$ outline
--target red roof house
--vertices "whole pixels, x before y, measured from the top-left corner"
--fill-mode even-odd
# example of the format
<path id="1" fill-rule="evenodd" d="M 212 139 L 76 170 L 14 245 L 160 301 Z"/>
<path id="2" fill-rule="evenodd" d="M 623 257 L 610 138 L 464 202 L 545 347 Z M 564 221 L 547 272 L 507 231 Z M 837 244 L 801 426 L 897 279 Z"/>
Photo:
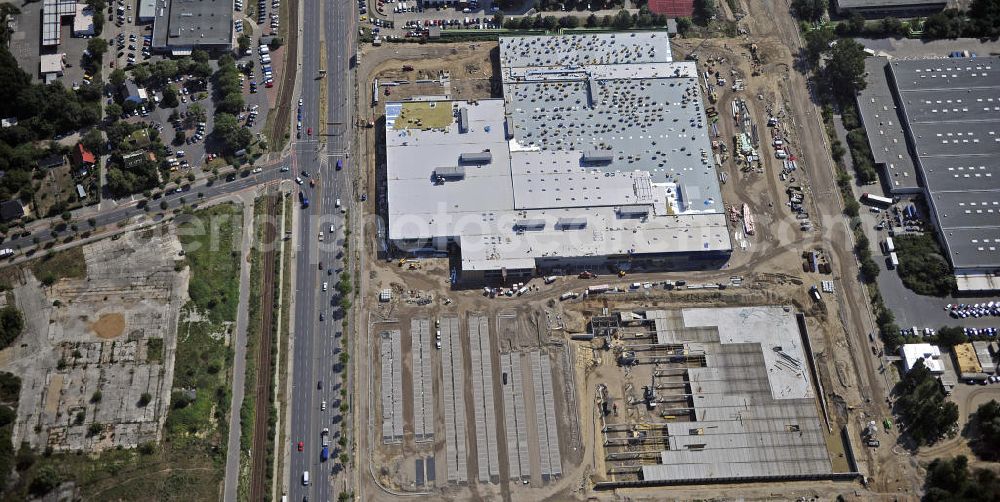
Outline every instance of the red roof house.
<path id="1" fill-rule="evenodd" d="M 656 14 L 661 14 L 671 18 L 686 17 L 692 17 L 694 8 L 694 0 L 649 0 L 648 4 L 650 11 Z"/>
<path id="2" fill-rule="evenodd" d="M 96 159 L 93 153 L 90 152 L 79 142 L 73 150 L 73 160 L 76 165 L 92 165 L 96 164 Z"/>

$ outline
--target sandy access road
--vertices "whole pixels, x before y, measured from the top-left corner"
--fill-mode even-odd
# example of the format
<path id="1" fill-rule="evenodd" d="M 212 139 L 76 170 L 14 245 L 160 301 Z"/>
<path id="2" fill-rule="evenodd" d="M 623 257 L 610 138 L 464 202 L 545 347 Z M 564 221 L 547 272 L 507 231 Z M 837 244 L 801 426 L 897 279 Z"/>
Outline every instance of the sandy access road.
<path id="1" fill-rule="evenodd" d="M 797 131 L 799 148 L 809 168 L 806 172 L 814 191 L 813 198 L 818 219 L 814 219 L 826 248 L 832 251 L 831 261 L 834 276 L 843 279 L 837 295 L 848 344 L 852 355 L 850 363 L 858 380 L 858 392 L 864 399 L 856 403 L 847 403 L 855 408 L 855 417 L 862 413 L 867 417 L 890 417 L 891 413 L 886 403 L 889 387 L 868 351 L 867 335 L 875 329 L 866 290 L 858 280 L 858 264 L 853 252 L 853 238 L 842 212 L 842 202 L 836 186 L 835 169 L 827 142 L 820 111 L 805 75 L 790 66 L 784 94 L 792 111 L 793 130 Z M 749 29 L 753 39 L 785 44 L 793 56 L 800 53 L 803 45 L 796 20 L 791 16 L 787 1 L 757 0 L 743 0 L 743 9 L 750 14 L 740 22 Z M 918 492 L 922 479 L 910 463 L 885 448 L 877 450 L 865 449 L 866 453 L 858 456 L 862 471 L 871 478 L 870 490 L 889 497 Z"/>

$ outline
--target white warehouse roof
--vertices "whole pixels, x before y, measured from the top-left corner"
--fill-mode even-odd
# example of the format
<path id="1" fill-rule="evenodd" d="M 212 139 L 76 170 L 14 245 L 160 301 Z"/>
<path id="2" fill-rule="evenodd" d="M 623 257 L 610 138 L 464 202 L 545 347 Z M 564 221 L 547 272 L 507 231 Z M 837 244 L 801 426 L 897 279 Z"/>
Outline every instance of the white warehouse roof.
<path id="1" fill-rule="evenodd" d="M 918 360 L 922 358 L 925 366 L 933 373 L 938 374 L 944 372 L 944 364 L 941 358 L 941 353 L 938 347 L 930 344 L 923 343 L 919 344 L 905 344 L 899 350 L 904 363 L 904 370 L 908 373 Z"/>
<path id="2" fill-rule="evenodd" d="M 500 38 L 504 98 L 463 101 L 427 97 L 385 104 L 389 238 L 405 249 L 442 248 L 444 238 L 460 244 L 463 270 L 531 269 L 541 259 L 698 252 L 730 252 L 731 246 L 694 63 L 672 61 L 666 32 Z M 517 223 L 531 220 L 530 228 Z"/>

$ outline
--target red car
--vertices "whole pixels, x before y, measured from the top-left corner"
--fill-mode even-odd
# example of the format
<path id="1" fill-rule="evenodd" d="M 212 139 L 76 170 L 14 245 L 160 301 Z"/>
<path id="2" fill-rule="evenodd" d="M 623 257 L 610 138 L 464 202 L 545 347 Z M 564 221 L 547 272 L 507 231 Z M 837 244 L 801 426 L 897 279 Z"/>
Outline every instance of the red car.
<path id="1" fill-rule="evenodd" d="M 312 131 L 311 127 L 307 129 L 307 135 L 311 136 Z"/>
<path id="2" fill-rule="evenodd" d="M 301 441 L 300 440 L 297 444 L 297 448 L 299 452 L 302 452 L 304 449 L 304 443 Z"/>

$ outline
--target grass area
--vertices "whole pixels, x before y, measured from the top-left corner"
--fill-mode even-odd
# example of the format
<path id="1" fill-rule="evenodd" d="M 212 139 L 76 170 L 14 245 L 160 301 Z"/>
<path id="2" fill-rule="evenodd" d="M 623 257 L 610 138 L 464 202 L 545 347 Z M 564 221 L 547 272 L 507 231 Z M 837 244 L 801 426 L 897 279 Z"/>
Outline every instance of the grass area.
<path id="1" fill-rule="evenodd" d="M 291 289 L 292 267 L 292 243 L 290 239 L 283 241 L 281 253 L 284 258 L 284 262 L 281 267 L 282 275 L 279 294 L 281 295 L 280 308 L 280 323 L 278 327 L 278 336 L 275 341 L 278 351 L 274 361 L 279 364 L 278 358 L 282 358 L 283 367 L 287 366 L 287 360 L 281 357 L 285 354 L 289 354 L 290 323 L 290 305 L 293 294 Z M 287 380 L 285 371 L 278 374 L 277 396 L 272 403 L 272 412 L 275 420 L 283 410 L 288 397 L 285 391 Z M 286 229 L 293 228 L 292 198 L 285 198 L 282 204 L 282 215 Z M 278 455 L 276 459 L 277 463 L 277 472 L 283 472 L 284 455 Z M 278 430 L 277 444 L 288 444 L 283 430 Z"/>
<path id="2" fill-rule="evenodd" d="M 210 320 L 216 323 L 226 320 L 234 321 L 238 302 L 240 241 L 242 226 L 241 209 L 233 203 L 226 203 L 201 210 L 194 213 L 194 218 L 181 224 L 178 232 L 186 255 L 186 262 L 194 267 L 189 286 L 189 294 L 194 307 L 200 312 L 208 315 Z"/>
<path id="3" fill-rule="evenodd" d="M 954 276 L 941 248 L 933 234 L 910 234 L 898 236 L 894 238 L 896 245 L 899 262 L 898 272 L 905 287 L 921 295 L 938 296 L 946 296 L 956 289 Z"/>
<path id="4" fill-rule="evenodd" d="M 29 262 L 28 267 L 36 278 L 44 284 L 51 284 L 63 278 L 84 278 L 86 274 L 86 266 L 82 246 L 76 246 L 65 250 L 47 254 Z"/>
<path id="5" fill-rule="evenodd" d="M 147 360 L 151 363 L 162 363 L 164 348 L 162 338 L 151 338 L 147 340 Z"/>
<path id="6" fill-rule="evenodd" d="M 204 321 L 182 323 L 178 337 L 178 345 L 176 353 L 173 392 L 171 399 L 172 408 L 167 418 L 166 429 L 168 435 L 203 434 L 212 432 L 218 425 L 225 425 L 229 404 L 229 390 L 226 384 L 231 350 L 225 346 L 224 340 L 220 335 L 220 326 Z M 191 314 L 187 309 L 182 315 Z"/>
<path id="7" fill-rule="evenodd" d="M 218 500 L 223 476 L 230 396 L 229 391 L 229 371 L 232 355 L 225 343 L 225 331 L 234 320 L 238 283 L 238 261 L 226 248 L 232 241 L 221 238 L 214 252 L 209 250 L 213 238 L 240 236 L 242 224 L 240 207 L 233 205 L 223 205 L 195 212 L 194 216 L 206 222 L 206 228 L 214 228 L 212 232 L 181 232 L 180 238 L 187 254 L 185 263 L 191 267 L 191 288 L 210 288 L 212 295 L 194 297 L 182 310 L 177 343 L 172 398 L 161 445 L 148 443 L 131 450 L 110 450 L 94 455 L 71 453 L 37 455 L 29 452 L 30 462 L 25 462 L 18 483 L 0 496 L 0 500 L 28 500 L 30 493 L 38 493 L 53 480 L 74 480 L 81 500 Z M 219 291 L 232 296 L 232 303 L 220 300 Z M 155 349 L 157 342 L 151 341 L 148 348 Z M 205 249 L 196 249 L 200 243 Z"/>
<path id="8" fill-rule="evenodd" d="M 255 200 L 254 210 L 255 240 L 256 244 L 251 250 L 250 288 L 248 306 L 247 344 L 244 389 L 244 395 L 240 411 L 240 475 L 238 489 L 238 497 L 244 501 L 249 495 L 250 456 L 249 451 L 253 441 L 255 418 L 257 363 L 257 353 L 260 341 L 262 316 L 261 301 L 262 274 L 261 265 L 261 252 L 259 244 L 262 240 L 264 229 L 263 220 L 266 204 L 262 197 Z"/>
<path id="9" fill-rule="evenodd" d="M 319 117 L 327 117 L 328 84 L 330 79 L 335 77 L 327 75 L 320 79 Z M 326 68 L 327 54 L 325 41 L 320 41 L 320 70 L 325 72 Z M 318 137 L 324 137 L 327 133 L 327 122 L 321 119 L 318 126 Z"/>
<path id="10" fill-rule="evenodd" d="M 0 478 L 0 493 L 6 488 L 7 478 L 6 474 L 11 472 L 14 467 L 14 446 L 12 442 L 12 433 L 16 417 L 16 411 L 21 383 L 18 377 L 10 373 L 0 372 L 0 410 L 0 473 L 5 473 Z"/>
<path id="11" fill-rule="evenodd" d="M 404 103 L 399 116 L 396 120 L 394 126 L 395 130 L 412 129 L 419 129 L 424 130 L 445 128 L 452 124 L 454 119 L 451 106 L 442 106 L 436 103 L 422 102 L 412 102 L 408 103 Z"/>

